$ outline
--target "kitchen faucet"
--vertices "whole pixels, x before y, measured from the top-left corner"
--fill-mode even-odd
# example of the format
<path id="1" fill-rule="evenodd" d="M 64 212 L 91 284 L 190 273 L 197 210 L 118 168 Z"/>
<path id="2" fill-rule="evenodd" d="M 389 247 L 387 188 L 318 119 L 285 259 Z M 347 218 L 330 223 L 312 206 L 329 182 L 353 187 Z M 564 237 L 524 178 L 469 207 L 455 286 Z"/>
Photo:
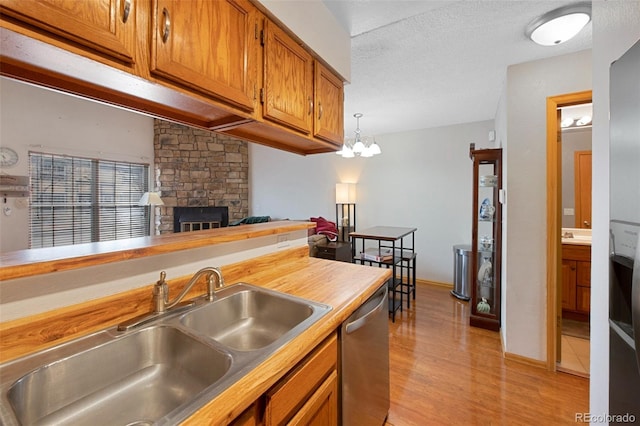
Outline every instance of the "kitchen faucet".
<path id="1" fill-rule="evenodd" d="M 213 301 L 215 296 L 215 290 L 224 287 L 224 280 L 218 267 L 205 267 L 196 272 L 178 296 L 172 301 L 168 301 L 169 293 L 168 285 L 165 280 L 166 276 L 166 272 L 162 271 L 160 275 L 160 280 L 155 283 L 153 290 L 153 300 L 156 313 L 161 313 L 175 306 L 180 302 L 201 276 L 208 275 L 207 282 L 207 288 L 206 301 Z M 217 276 L 217 286 L 214 282 L 214 276 Z"/>
<path id="2" fill-rule="evenodd" d="M 179 295 L 174 300 L 170 301 L 168 299 L 169 288 L 166 282 L 166 271 L 160 272 L 160 278 L 153 287 L 153 297 L 154 311 L 149 313 L 144 314 L 128 320 L 118 325 L 117 331 L 125 331 L 147 324 L 162 315 L 168 310 L 178 305 L 185 296 L 202 275 L 208 275 L 207 280 L 207 286 L 206 301 L 214 301 L 216 289 L 224 288 L 224 281 L 220 269 L 216 267 L 206 267 L 196 272 Z M 214 281 L 214 277 L 217 277 L 217 286 Z M 193 305 L 193 301 L 188 304 Z"/>

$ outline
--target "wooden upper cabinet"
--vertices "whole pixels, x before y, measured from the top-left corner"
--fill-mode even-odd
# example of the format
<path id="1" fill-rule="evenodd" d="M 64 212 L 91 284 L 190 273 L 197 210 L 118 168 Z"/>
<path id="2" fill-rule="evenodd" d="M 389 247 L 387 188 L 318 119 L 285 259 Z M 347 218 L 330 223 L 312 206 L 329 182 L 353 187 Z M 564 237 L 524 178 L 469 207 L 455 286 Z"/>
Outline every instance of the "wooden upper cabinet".
<path id="1" fill-rule="evenodd" d="M 192 0 L 188 1 L 174 0 L 154 0 L 152 12 L 152 34 L 151 71 L 155 74 L 220 99 L 248 112 L 253 112 L 257 99 L 257 63 L 259 51 L 258 30 L 258 13 L 256 8 L 246 0 Z"/>
<path id="2" fill-rule="evenodd" d="M 344 93 L 343 82 L 327 68 L 317 61 L 315 61 L 314 76 L 314 98 L 315 102 L 314 125 L 314 136 L 341 145 L 344 137 Z"/>
<path id="3" fill-rule="evenodd" d="M 136 15 L 134 9 L 136 0 L 95 0 L 91 1 L 69 0 L 1 0 L 0 5 L 0 10 L 2 14 L 31 25 L 62 38 L 107 55 L 119 61 L 129 64 L 134 64 Z"/>
<path id="4" fill-rule="evenodd" d="M 263 117 L 311 136 L 313 106 L 313 57 L 290 36 L 266 18 L 264 26 L 264 57 L 264 80 Z"/>

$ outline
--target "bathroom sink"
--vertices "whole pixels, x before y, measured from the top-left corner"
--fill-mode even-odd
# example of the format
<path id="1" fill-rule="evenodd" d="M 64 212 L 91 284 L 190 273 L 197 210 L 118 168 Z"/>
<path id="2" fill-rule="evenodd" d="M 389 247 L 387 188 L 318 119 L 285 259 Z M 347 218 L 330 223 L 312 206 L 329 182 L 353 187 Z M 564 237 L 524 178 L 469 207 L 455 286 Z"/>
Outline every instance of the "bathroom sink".
<path id="1" fill-rule="evenodd" d="M 19 378 L 11 385 L 5 395 L 16 417 L 20 424 L 69 424 L 140 425 L 151 424 L 187 402 L 200 392 L 222 378 L 231 366 L 231 356 L 204 343 L 173 327 L 155 326 L 107 340 L 104 336 L 93 337 L 107 342 L 79 342 L 88 349 L 73 353 L 73 347 L 59 349 L 63 351 L 71 351 L 71 355 L 46 363 L 36 358 L 23 361 L 40 366 Z M 6 371 L 2 371 L 4 381 L 11 372 L 11 367 Z M 44 353 L 45 359 L 53 354 Z M 20 364 L 13 366 L 19 370 Z"/>
<path id="2" fill-rule="evenodd" d="M 283 344 L 285 339 L 289 340 L 301 332 L 311 323 L 331 309 L 327 306 L 311 302 L 284 294 L 241 283 L 222 289 L 216 293 L 216 300 L 186 313 L 180 318 L 183 326 L 213 339 L 223 345 L 239 351 L 250 351 L 262 349 L 276 342 Z"/>

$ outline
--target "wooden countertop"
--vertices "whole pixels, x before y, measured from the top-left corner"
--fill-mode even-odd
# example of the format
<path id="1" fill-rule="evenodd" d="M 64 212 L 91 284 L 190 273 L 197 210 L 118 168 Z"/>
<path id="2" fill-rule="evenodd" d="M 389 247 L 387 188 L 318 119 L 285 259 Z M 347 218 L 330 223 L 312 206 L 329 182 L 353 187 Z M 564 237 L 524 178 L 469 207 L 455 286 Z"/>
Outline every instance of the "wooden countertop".
<path id="1" fill-rule="evenodd" d="M 290 232 L 315 227 L 315 223 L 298 221 L 274 221 L 258 224 L 220 228 L 203 231 L 134 238 L 130 239 L 47 248 L 22 250 L 0 254 L 0 281 L 79 268 L 160 254 L 265 236 Z"/>
<path id="2" fill-rule="evenodd" d="M 321 342 L 332 333 L 383 284 L 391 277 L 391 269 L 365 266 L 309 257 L 307 246 L 277 252 L 222 267 L 227 284 L 244 282 L 297 296 L 331 306 L 332 310 L 301 334 L 274 353 L 262 363 L 193 414 L 183 424 L 227 424 L 258 399 Z M 1 257 L 0 279 L 4 279 L 88 266 L 96 263 L 115 262 L 131 258 L 292 231 L 314 227 L 314 223 L 285 221 L 236 227 L 209 233 L 201 232 L 188 236 L 183 234 L 144 238 L 134 244 L 130 242 L 117 250 L 119 244 L 78 247 L 47 256 L 45 250 L 36 250 L 32 253 L 14 252 Z M 86 303 L 81 306 L 67 308 L 5 323 L 0 323 L 2 362 L 96 330 L 111 327 L 132 316 L 150 310 L 151 285 L 147 288 L 139 288 L 128 293 Z M 179 291 L 179 282 L 170 282 L 173 291 Z"/>
<path id="3" fill-rule="evenodd" d="M 303 333 L 275 353 L 268 359 L 194 414 L 184 424 L 226 424 L 232 420 L 257 399 L 281 378 L 308 353 L 334 331 L 383 284 L 391 277 L 390 269 L 371 267 L 309 257 L 301 257 L 274 267 L 267 265 L 256 265 L 255 273 L 246 276 L 243 281 L 256 285 L 294 295 L 331 306 L 332 310 Z"/>

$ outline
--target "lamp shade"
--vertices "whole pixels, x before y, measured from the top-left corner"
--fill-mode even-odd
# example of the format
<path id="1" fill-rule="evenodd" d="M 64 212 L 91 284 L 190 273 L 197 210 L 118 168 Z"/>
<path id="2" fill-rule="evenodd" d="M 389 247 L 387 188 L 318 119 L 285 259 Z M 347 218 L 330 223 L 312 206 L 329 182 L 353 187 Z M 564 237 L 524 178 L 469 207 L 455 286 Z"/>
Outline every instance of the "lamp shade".
<path id="1" fill-rule="evenodd" d="M 164 203 L 157 192 L 145 192 L 140 199 L 138 203 L 138 205 L 164 205 Z"/>
<path id="2" fill-rule="evenodd" d="M 356 183 L 337 183 L 336 186 L 336 204 L 352 204 L 356 202 Z"/>

